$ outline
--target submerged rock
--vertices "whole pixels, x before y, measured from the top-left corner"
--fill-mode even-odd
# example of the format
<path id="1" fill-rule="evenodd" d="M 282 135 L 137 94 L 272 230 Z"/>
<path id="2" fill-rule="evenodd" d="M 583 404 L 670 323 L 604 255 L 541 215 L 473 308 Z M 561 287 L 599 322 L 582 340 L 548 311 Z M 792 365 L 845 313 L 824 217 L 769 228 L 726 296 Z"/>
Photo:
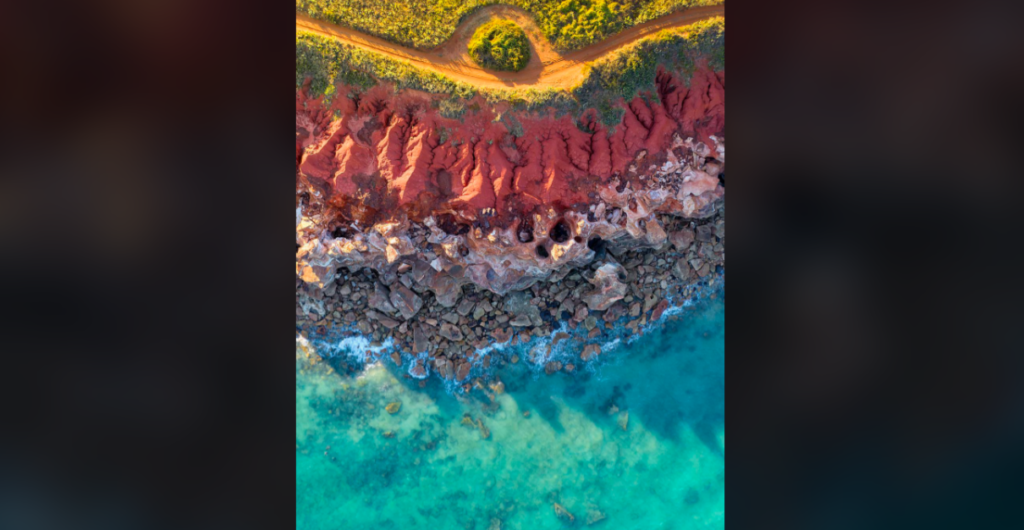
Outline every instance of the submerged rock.
<path id="1" fill-rule="evenodd" d="M 584 361 L 588 361 L 600 355 L 601 351 L 601 347 L 596 344 L 590 344 L 585 346 L 581 354 L 581 359 Z"/>
<path id="2" fill-rule="evenodd" d="M 468 316 L 472 311 L 475 304 L 472 300 L 467 299 L 463 299 L 458 305 L 456 311 L 459 315 L 464 316 Z"/>
<path id="3" fill-rule="evenodd" d="M 556 517 L 564 523 L 572 525 L 575 521 L 575 517 L 567 510 L 563 506 L 556 502 L 553 505 Z"/>
<path id="4" fill-rule="evenodd" d="M 481 419 L 477 418 L 476 422 L 480 432 L 483 439 L 488 439 L 490 435 L 490 431 L 484 424 Z"/>
<path id="5" fill-rule="evenodd" d="M 551 375 L 561 370 L 564 364 L 559 361 L 551 361 L 545 364 L 544 370 L 547 375 Z"/>
<path id="6" fill-rule="evenodd" d="M 589 526 L 606 520 L 606 514 L 599 509 L 595 507 L 591 507 L 587 509 L 587 514 L 585 524 Z"/>

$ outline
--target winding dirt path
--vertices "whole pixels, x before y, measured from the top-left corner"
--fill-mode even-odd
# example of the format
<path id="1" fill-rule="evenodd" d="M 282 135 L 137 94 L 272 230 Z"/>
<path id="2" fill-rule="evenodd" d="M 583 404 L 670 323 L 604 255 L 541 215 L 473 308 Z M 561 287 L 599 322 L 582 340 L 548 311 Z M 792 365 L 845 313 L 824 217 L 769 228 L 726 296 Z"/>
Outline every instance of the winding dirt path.
<path id="1" fill-rule="evenodd" d="M 543 35 L 529 12 L 510 6 L 489 6 L 479 10 L 462 21 L 448 40 L 439 47 L 424 51 L 398 45 L 352 29 L 313 19 L 303 14 L 296 13 L 296 29 L 335 38 L 343 42 L 408 62 L 414 65 L 478 87 L 497 88 L 569 88 L 580 80 L 585 63 L 599 59 L 626 45 L 664 29 L 682 27 L 703 20 L 724 15 L 724 5 L 702 7 L 676 12 L 622 31 L 602 41 L 564 55 L 557 52 Z M 531 60 L 521 72 L 499 72 L 483 69 L 476 65 L 468 55 L 467 46 L 474 31 L 481 25 L 495 18 L 512 20 L 522 27 L 530 40 Z"/>

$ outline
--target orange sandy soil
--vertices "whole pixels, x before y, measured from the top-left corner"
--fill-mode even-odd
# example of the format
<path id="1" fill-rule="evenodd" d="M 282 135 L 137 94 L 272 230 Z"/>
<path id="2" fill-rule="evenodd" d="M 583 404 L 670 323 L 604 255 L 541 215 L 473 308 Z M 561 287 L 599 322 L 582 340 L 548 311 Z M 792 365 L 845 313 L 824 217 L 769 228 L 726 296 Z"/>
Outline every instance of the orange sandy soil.
<path id="1" fill-rule="evenodd" d="M 627 29 L 593 45 L 565 54 L 558 53 L 544 37 L 529 13 L 519 8 L 507 6 L 489 6 L 481 9 L 462 21 L 450 39 L 434 50 L 421 51 L 395 44 L 352 29 L 313 19 L 303 14 L 296 13 L 296 29 L 335 38 L 343 42 L 382 54 L 481 88 L 569 88 L 580 81 L 585 63 L 600 59 L 622 47 L 664 29 L 683 27 L 702 20 L 724 15 L 724 4 L 679 11 Z M 474 31 L 481 25 L 493 19 L 506 19 L 514 21 L 524 29 L 530 42 L 531 58 L 527 66 L 519 72 L 499 72 L 480 68 L 468 55 L 467 46 Z"/>

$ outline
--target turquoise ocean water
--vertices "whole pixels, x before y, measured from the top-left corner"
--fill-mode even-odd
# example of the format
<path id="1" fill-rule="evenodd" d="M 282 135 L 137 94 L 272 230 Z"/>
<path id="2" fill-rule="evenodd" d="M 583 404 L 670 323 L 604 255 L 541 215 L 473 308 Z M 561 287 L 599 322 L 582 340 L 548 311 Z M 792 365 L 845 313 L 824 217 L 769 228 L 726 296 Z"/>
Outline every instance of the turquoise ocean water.
<path id="1" fill-rule="evenodd" d="M 521 346 L 520 362 L 492 368 L 505 388 L 476 388 L 468 393 L 449 390 L 434 376 L 422 381 L 405 377 L 408 364 L 399 367 L 389 360 L 367 364 L 362 370 L 346 376 L 322 362 L 311 367 L 304 359 L 308 347 L 343 356 L 367 345 L 349 340 L 344 346 L 297 342 L 296 449 L 297 471 L 297 529 L 545 530 L 571 526 L 629 530 L 724 528 L 724 301 L 720 291 L 714 299 L 704 298 L 662 319 L 640 335 L 609 344 L 598 359 L 567 373 L 548 376 Z M 397 402 L 401 407 L 392 415 L 385 408 Z"/>

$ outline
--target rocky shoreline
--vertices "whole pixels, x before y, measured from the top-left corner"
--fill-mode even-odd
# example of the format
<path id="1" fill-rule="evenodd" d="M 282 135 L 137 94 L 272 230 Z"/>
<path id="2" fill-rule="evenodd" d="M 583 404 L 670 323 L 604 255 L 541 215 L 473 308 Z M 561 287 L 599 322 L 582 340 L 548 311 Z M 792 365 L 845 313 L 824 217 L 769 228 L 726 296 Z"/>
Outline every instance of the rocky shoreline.
<path id="1" fill-rule="evenodd" d="M 577 116 L 552 112 L 513 112 L 507 102 L 489 103 L 478 96 L 459 120 L 441 115 L 436 96 L 379 85 L 362 92 L 340 85 L 334 99 L 311 98 L 305 86 L 296 92 L 296 329 L 310 338 L 365 336 L 367 351 L 385 351 L 415 379 L 434 374 L 447 381 L 464 385 L 473 369 L 487 370 L 497 349 L 537 342 L 547 352 L 529 353 L 531 362 L 544 361 L 545 371 L 569 370 L 601 354 L 600 340 L 618 325 L 632 334 L 663 314 L 673 299 L 680 302 L 721 274 L 724 266 L 724 71 L 711 71 L 703 63 L 684 79 L 658 68 L 654 92 L 620 102 L 622 120 L 614 126 L 603 124 L 593 108 Z M 546 360 L 560 341 L 581 339 L 579 361 Z"/>
<path id="2" fill-rule="evenodd" d="M 724 201 L 719 201 L 710 217 L 695 220 L 665 215 L 657 217 L 668 233 L 666 245 L 635 250 L 610 248 L 584 266 L 564 270 L 561 276 L 534 283 L 530 288 L 501 295 L 469 284 L 456 304 L 446 307 L 428 289 L 413 290 L 399 278 L 412 268 L 395 275 L 381 274 L 370 267 L 355 271 L 342 269 L 337 278 L 324 288 L 298 280 L 296 286 L 296 332 L 312 341 L 339 340 L 360 335 L 370 340 L 366 360 L 390 349 L 389 362 L 410 365 L 408 377 L 422 378 L 432 374 L 468 388 L 470 372 L 485 374 L 491 363 L 520 362 L 519 356 L 490 348 L 493 344 L 535 344 L 529 362 L 542 362 L 545 372 L 571 371 L 602 354 L 600 344 L 613 338 L 617 326 L 629 334 L 642 333 L 642 328 L 659 319 L 672 303 L 680 304 L 724 273 Z M 549 360 L 551 348 L 561 341 L 578 341 L 578 360 Z"/>

